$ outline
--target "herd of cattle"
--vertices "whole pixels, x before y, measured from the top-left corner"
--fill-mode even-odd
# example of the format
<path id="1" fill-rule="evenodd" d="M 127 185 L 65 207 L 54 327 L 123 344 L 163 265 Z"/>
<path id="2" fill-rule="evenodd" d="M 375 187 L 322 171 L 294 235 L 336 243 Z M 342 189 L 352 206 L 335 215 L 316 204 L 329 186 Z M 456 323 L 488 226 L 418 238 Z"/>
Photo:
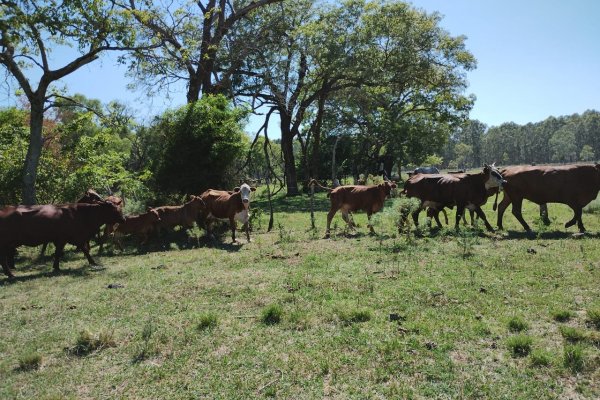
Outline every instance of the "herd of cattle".
<path id="1" fill-rule="evenodd" d="M 235 243 L 236 219 L 244 223 L 247 240 L 250 241 L 249 228 L 249 214 L 250 194 L 256 189 L 244 184 L 232 191 L 208 190 L 198 196 L 193 196 L 183 205 L 151 208 L 144 214 L 122 217 L 122 199 L 112 196 L 104 199 L 91 189 L 77 203 L 60 205 L 10 206 L 0 210 L 0 263 L 6 276 L 13 277 L 16 249 L 20 246 L 35 246 L 53 243 L 56 249 L 53 268 L 58 270 L 64 247 L 68 243 L 74 245 L 83 252 L 90 264 L 95 264 L 90 254 L 90 240 L 104 224 L 104 238 L 112 236 L 117 247 L 122 248 L 118 238 L 127 234 L 139 235 L 145 244 L 150 233 L 179 226 L 190 229 L 194 223 L 205 227 L 208 235 L 212 236 L 212 225 L 215 220 L 229 220 L 232 238 Z M 567 228 L 577 224 L 581 233 L 585 231 L 582 219 L 582 209 L 597 197 L 600 187 L 600 165 L 532 166 L 519 166 L 500 169 L 493 165 L 485 165 L 480 173 L 466 173 L 459 171 L 444 174 L 430 170 L 415 171 L 405 183 L 401 195 L 420 200 L 419 207 L 411 214 L 417 227 L 419 212 L 425 209 L 441 228 L 438 214 L 456 206 L 456 230 L 466 209 L 477 215 L 489 231 L 493 230 L 481 208 L 491 196 L 503 190 L 504 196 L 498 207 L 497 227 L 503 229 L 502 220 L 506 208 L 512 203 L 512 212 L 527 232 L 532 231 L 521 214 L 522 201 L 526 199 L 543 206 L 549 203 L 562 203 L 573 209 L 574 217 L 564 225 Z M 331 189 L 320 185 L 315 179 L 309 183 L 328 191 L 331 207 L 327 215 L 326 238 L 330 233 L 331 220 L 340 209 L 342 217 L 350 228 L 354 228 L 351 212 L 366 211 L 372 233 L 371 216 L 383 208 L 385 201 L 397 184 L 387 179 L 383 183 L 376 185 L 345 185 Z"/>

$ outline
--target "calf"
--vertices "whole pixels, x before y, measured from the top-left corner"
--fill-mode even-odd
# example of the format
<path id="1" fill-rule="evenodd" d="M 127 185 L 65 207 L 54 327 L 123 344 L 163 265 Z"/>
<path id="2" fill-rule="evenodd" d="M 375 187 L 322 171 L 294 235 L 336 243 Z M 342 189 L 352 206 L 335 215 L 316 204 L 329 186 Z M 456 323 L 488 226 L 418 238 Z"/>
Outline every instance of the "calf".
<path id="1" fill-rule="evenodd" d="M 455 175 L 443 174 L 432 175 L 420 174 L 411 177 L 405 184 L 403 192 L 408 197 L 417 197 L 421 202 L 420 207 L 412 215 L 416 226 L 418 226 L 418 216 L 421 210 L 427 207 L 431 207 L 437 210 L 456 205 L 457 209 L 456 216 L 455 229 L 459 230 L 459 222 L 465 208 L 473 209 L 484 222 L 488 230 L 493 231 L 480 206 L 487 201 L 488 189 L 502 186 L 505 182 L 496 168 L 485 165 L 483 171 L 478 174 L 459 174 Z"/>
<path id="2" fill-rule="evenodd" d="M 190 200 L 185 204 L 178 206 L 164 206 L 155 208 L 156 211 L 159 217 L 159 221 L 154 224 L 155 229 L 159 234 L 161 229 L 171 229 L 177 226 L 181 226 L 185 229 L 193 228 L 194 223 L 198 218 L 201 212 L 206 207 L 204 202 L 199 196 L 191 196 Z"/>
<path id="3" fill-rule="evenodd" d="M 498 207 L 498 228 L 503 229 L 502 221 L 505 210 L 512 202 L 512 212 L 526 231 L 531 232 L 530 228 L 523 218 L 521 211 L 523 199 L 526 199 L 541 205 L 548 203 L 562 203 L 573 209 L 574 217 L 564 224 L 566 229 L 577 223 L 580 232 L 586 232 L 582 220 L 582 211 L 584 207 L 597 197 L 600 190 L 600 164 L 591 165 L 539 166 L 522 166 L 510 167 L 503 170 L 503 175 L 507 182 L 504 188 L 504 196 Z"/>
<path id="4" fill-rule="evenodd" d="M 240 220 L 244 225 L 248 242 L 250 242 L 249 227 L 249 217 L 250 197 L 251 193 L 257 189 L 246 184 L 244 184 L 239 187 L 236 187 L 233 192 L 209 189 L 199 196 L 205 202 L 205 207 L 199 218 L 199 224 L 204 221 L 208 236 L 212 237 L 212 223 L 216 220 L 229 220 L 230 226 L 232 233 L 232 239 L 235 244 L 236 240 L 235 234 L 236 228 L 236 220 Z"/>
<path id="5" fill-rule="evenodd" d="M 142 237 L 141 245 L 144 245 L 147 241 L 150 233 L 153 231 L 155 223 L 161 221 L 159 214 L 155 209 L 149 208 L 148 212 L 138 215 L 129 216 L 125 217 L 125 222 L 117 224 L 112 232 L 113 241 L 122 252 L 123 248 L 120 242 L 120 237 L 126 234 L 131 234 L 138 235 Z"/>
<path id="6" fill-rule="evenodd" d="M 382 184 L 366 186 L 360 185 L 353 185 L 339 186 L 333 189 L 322 186 L 314 179 L 310 181 L 309 185 L 316 185 L 330 192 L 328 194 L 331 204 L 330 210 L 327 216 L 327 225 L 325 237 L 330 237 L 330 228 L 331 222 L 338 210 L 342 209 L 342 217 L 349 227 L 353 229 L 353 225 L 350 213 L 356 211 L 366 211 L 369 223 L 368 225 L 371 233 L 375 234 L 371 221 L 371 215 L 381 210 L 383 206 L 385 199 L 390 196 L 391 190 L 397 187 L 395 183 L 390 181 L 386 181 Z"/>
<path id="7" fill-rule="evenodd" d="M 59 270 L 60 258 L 63 254 L 64 246 L 68 243 L 72 244 L 82 251 L 91 265 L 95 264 L 89 253 L 89 240 L 103 224 L 108 224 L 124 222 L 122 214 L 113 203 L 104 202 L 96 204 L 86 204 L 82 203 L 59 205 L 17 206 L 8 207 L 0 210 L 0 262 L 4 271 L 9 277 L 13 276 L 9 268 L 14 268 L 14 259 L 17 247 L 22 245 L 29 246 L 36 246 L 47 243 L 53 243 L 56 248 L 53 267 L 55 271 Z"/>

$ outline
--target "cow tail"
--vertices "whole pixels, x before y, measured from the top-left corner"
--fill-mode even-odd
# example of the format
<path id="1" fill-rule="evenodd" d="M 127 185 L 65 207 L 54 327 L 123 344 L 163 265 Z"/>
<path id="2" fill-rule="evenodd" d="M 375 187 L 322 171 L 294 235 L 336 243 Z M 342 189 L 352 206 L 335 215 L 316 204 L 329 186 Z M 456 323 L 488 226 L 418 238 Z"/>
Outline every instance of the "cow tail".
<path id="1" fill-rule="evenodd" d="M 315 179 L 311 179 L 309 182 L 309 186 L 315 185 L 322 189 L 323 189 L 329 192 L 327 195 L 328 198 L 330 193 L 333 189 L 332 188 L 328 188 L 319 184 L 317 180 Z"/>
<path id="2" fill-rule="evenodd" d="M 500 191 L 496 192 L 495 200 L 493 206 L 493 211 L 496 211 L 497 209 L 497 203 L 499 192 Z"/>

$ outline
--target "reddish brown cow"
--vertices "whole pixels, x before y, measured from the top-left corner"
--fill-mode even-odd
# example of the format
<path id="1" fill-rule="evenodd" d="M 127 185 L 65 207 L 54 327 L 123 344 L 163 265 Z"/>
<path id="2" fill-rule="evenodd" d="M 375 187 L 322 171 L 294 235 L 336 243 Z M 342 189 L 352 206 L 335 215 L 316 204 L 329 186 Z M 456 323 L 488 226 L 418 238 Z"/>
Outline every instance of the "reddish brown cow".
<path id="1" fill-rule="evenodd" d="M 102 202 L 109 202 L 115 205 L 122 212 L 124 204 L 123 198 L 117 196 L 111 195 L 103 199 L 97 192 L 92 189 L 88 189 L 84 195 L 76 202 L 81 203 L 85 203 L 92 204 Z M 106 224 L 103 233 L 98 240 L 99 244 L 99 254 L 103 251 L 104 244 L 108 238 L 116 228 L 114 224 Z M 45 251 L 45 247 L 43 247 L 41 255 L 43 255 Z"/>
<path id="2" fill-rule="evenodd" d="M 499 172 L 493 167 L 485 165 L 483 171 L 477 174 L 458 174 L 454 175 L 444 174 L 431 175 L 419 174 L 412 177 L 405 183 L 403 193 L 410 197 L 417 197 L 421 202 L 420 207 L 412 215 L 416 226 L 418 226 L 418 215 L 423 208 L 431 207 L 436 210 L 456 205 L 457 209 L 456 216 L 455 229 L 459 230 L 459 222 L 465 208 L 473 209 L 484 222 L 487 229 L 493 231 L 480 206 L 488 200 L 488 189 L 495 187 L 501 187 L 504 182 Z"/>
<path id="3" fill-rule="evenodd" d="M 123 252 L 123 248 L 120 242 L 120 236 L 127 234 L 134 234 L 142 237 L 141 245 L 143 245 L 147 242 L 149 235 L 154 229 L 154 223 L 161 221 L 158 212 L 154 209 L 150 208 L 146 213 L 138 215 L 128 216 L 125 217 L 125 222 L 116 224 L 112 234 L 114 242 L 119 249 Z"/>
<path id="4" fill-rule="evenodd" d="M 365 186 L 361 185 L 351 185 L 339 186 L 334 189 L 328 188 L 320 185 L 315 179 L 310 181 L 309 185 L 316 185 L 330 192 L 328 194 L 331 204 L 330 210 L 327 216 L 327 225 L 325 237 L 330 237 L 330 228 L 331 222 L 337 211 L 341 209 L 342 217 L 351 229 L 354 227 L 350 213 L 356 211 L 363 211 L 367 213 L 369 223 L 368 224 L 371 233 L 375 233 L 371 222 L 371 215 L 381 210 L 383 207 L 385 199 L 390 196 L 391 190 L 397 187 L 395 183 L 388 180 L 381 184 Z"/>
<path id="5" fill-rule="evenodd" d="M 236 228 L 236 219 L 241 221 L 244 225 L 248 242 L 251 241 L 249 233 L 249 216 L 250 194 L 257 189 L 246 184 L 244 184 L 239 187 L 236 187 L 233 192 L 210 189 L 201 194 L 201 198 L 204 202 L 206 206 L 199 217 L 199 225 L 204 222 L 208 237 L 212 237 L 212 223 L 216 220 L 229 220 L 232 233 L 232 239 L 235 244 L 236 240 L 235 234 Z"/>
<path id="6" fill-rule="evenodd" d="M 177 226 L 181 226 L 185 229 L 193 228 L 194 223 L 205 206 L 204 202 L 199 196 L 191 196 L 190 200 L 185 204 L 178 206 L 164 206 L 155 208 L 159 216 L 160 220 L 153 225 L 159 234 L 161 229 L 171 229 Z"/>
<path id="7" fill-rule="evenodd" d="M 68 243 L 75 245 L 83 252 L 90 264 L 95 264 L 89 253 L 89 240 L 103 224 L 124 222 L 123 216 L 116 206 L 107 202 L 95 204 L 85 204 L 81 203 L 60 205 L 21 206 L 11 206 L 0 210 L 0 261 L 4 271 L 9 276 L 13 276 L 9 269 L 14 267 L 14 259 L 17 247 L 22 245 L 29 246 L 36 246 L 46 243 L 53 243 L 56 249 L 53 268 L 59 271 L 59 262 L 63 252 L 64 246 Z"/>
<path id="8" fill-rule="evenodd" d="M 526 231 L 531 232 L 530 228 L 523 218 L 521 211 L 523 198 L 541 205 L 547 203 L 557 203 L 566 204 L 574 210 L 574 217 L 565 224 L 565 228 L 572 227 L 576 222 L 580 232 L 586 232 L 582 220 L 582 209 L 599 195 L 600 187 L 600 164 L 591 165 L 539 166 L 524 166 L 510 167 L 503 170 L 503 176 L 508 182 L 504 188 L 504 197 L 498 207 L 498 229 L 503 229 L 502 221 L 504 213 L 508 205 L 512 203 L 512 212 Z"/>

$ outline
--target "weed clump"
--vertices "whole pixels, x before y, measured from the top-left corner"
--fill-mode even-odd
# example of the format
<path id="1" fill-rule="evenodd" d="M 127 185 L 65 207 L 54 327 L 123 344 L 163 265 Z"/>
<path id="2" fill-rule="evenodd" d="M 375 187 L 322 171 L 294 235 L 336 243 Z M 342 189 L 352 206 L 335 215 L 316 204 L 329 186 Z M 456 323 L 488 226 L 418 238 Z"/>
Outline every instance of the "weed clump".
<path id="1" fill-rule="evenodd" d="M 261 317 L 261 321 L 266 325 L 274 325 L 280 323 L 283 315 L 283 310 L 281 306 L 277 304 L 273 304 L 263 309 Z"/>
<path id="2" fill-rule="evenodd" d="M 97 337 L 87 330 L 81 331 L 76 339 L 76 343 L 70 350 L 71 353 L 78 356 L 84 356 L 96 351 L 111 347 L 115 347 L 116 343 L 112 333 L 101 332 Z"/>
<path id="3" fill-rule="evenodd" d="M 515 333 L 522 332 L 528 330 L 529 327 L 527 323 L 520 317 L 514 316 L 516 317 L 511 318 L 508 323 L 508 327 L 509 331 Z"/>
<path id="4" fill-rule="evenodd" d="M 207 313 L 200 315 L 198 324 L 197 325 L 197 329 L 201 331 L 208 330 L 215 328 L 218 324 L 218 318 L 216 314 L 212 313 Z"/>
<path id="5" fill-rule="evenodd" d="M 28 352 L 19 358 L 19 370 L 24 371 L 28 371 L 35 370 L 39 369 L 42 363 L 43 358 L 39 353 L 35 352 Z"/>
<path id="6" fill-rule="evenodd" d="M 584 367 L 584 363 L 583 348 L 579 343 L 574 345 L 566 345 L 564 348 L 564 359 L 563 363 L 564 367 L 570 370 L 575 373 L 582 371 Z"/>
<path id="7" fill-rule="evenodd" d="M 587 315 L 589 323 L 596 329 L 600 330 L 600 308 L 593 308 L 587 310 Z"/>
<path id="8" fill-rule="evenodd" d="M 574 313 L 568 310 L 560 309 L 562 310 L 553 310 L 551 314 L 553 319 L 558 322 L 566 322 L 570 320 L 570 319 L 574 317 Z"/>
<path id="9" fill-rule="evenodd" d="M 530 353 L 533 340 L 530 336 L 526 335 L 517 335 L 508 339 L 507 345 L 513 357 L 525 357 Z"/>
<path id="10" fill-rule="evenodd" d="M 566 341 L 570 343 L 577 343 L 582 341 L 586 339 L 586 335 L 584 331 L 573 327 L 567 326 L 561 326 L 560 329 L 561 334 Z"/>
<path id="11" fill-rule="evenodd" d="M 339 311 L 338 316 L 341 322 L 345 325 L 351 325 L 355 323 L 362 323 L 371 320 L 372 316 L 369 310 L 364 309 L 362 310 L 353 310 L 348 312 L 346 311 Z"/>
<path id="12" fill-rule="evenodd" d="M 537 349 L 539 350 L 536 350 L 532 351 L 530 358 L 531 366 L 536 367 L 546 367 L 550 366 L 551 362 L 551 354 L 547 351 Z"/>

